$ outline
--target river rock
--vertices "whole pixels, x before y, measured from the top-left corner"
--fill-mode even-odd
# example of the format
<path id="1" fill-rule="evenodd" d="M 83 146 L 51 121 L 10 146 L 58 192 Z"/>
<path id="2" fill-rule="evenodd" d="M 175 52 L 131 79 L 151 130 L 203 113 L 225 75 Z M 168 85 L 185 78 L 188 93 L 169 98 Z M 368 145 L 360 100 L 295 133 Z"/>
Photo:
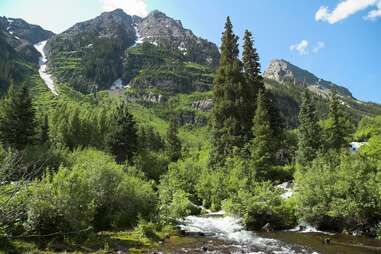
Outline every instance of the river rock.
<path id="1" fill-rule="evenodd" d="M 262 230 L 268 232 L 272 232 L 273 230 L 270 224 L 271 223 L 266 223 L 262 228 Z"/>

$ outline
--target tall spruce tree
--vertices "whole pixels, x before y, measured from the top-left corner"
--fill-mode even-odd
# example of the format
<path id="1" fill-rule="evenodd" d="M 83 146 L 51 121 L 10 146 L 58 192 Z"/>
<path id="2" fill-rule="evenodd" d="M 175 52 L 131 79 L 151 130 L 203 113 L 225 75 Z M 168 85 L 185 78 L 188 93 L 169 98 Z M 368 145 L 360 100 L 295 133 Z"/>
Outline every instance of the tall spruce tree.
<path id="1" fill-rule="evenodd" d="M 244 36 L 243 55 L 242 59 L 243 61 L 243 65 L 245 81 L 245 86 L 243 90 L 243 94 L 244 102 L 243 100 L 242 120 L 243 134 L 245 135 L 245 139 L 248 140 L 251 138 L 252 131 L 251 130 L 253 121 L 252 120 L 254 116 L 255 112 L 256 104 L 256 98 L 259 90 L 264 88 L 263 79 L 260 73 L 260 62 L 259 56 L 255 47 L 254 46 L 254 41 L 252 37 L 252 33 L 246 30 Z"/>
<path id="2" fill-rule="evenodd" d="M 255 133 L 255 137 L 252 141 L 250 145 L 250 151 L 251 155 L 252 167 L 256 172 L 252 174 L 259 180 L 265 180 L 267 179 L 270 168 L 273 164 L 274 153 L 274 145 L 273 132 L 270 121 L 270 117 L 266 103 L 266 94 L 263 89 L 260 89 L 258 93 L 257 99 L 256 110 L 255 115 L 253 121 L 253 132 Z"/>
<path id="3" fill-rule="evenodd" d="M 224 164 L 225 158 L 229 156 L 232 152 L 234 147 L 242 147 L 244 143 L 244 138 L 242 124 L 242 116 L 245 110 L 242 106 L 245 100 L 243 98 L 245 83 L 242 71 L 242 64 L 238 57 L 239 53 L 238 46 L 238 38 L 233 32 L 233 27 L 228 16 L 225 26 L 225 30 L 222 37 L 220 64 L 214 80 L 213 94 L 214 104 L 212 115 L 212 125 L 213 129 L 212 138 L 212 147 L 210 161 L 210 166 L 220 166 Z"/>
<path id="4" fill-rule="evenodd" d="M 138 149 L 138 141 L 137 128 L 136 123 L 132 115 L 129 113 L 127 103 L 123 101 L 118 106 L 116 110 L 114 119 L 112 127 L 110 132 L 107 138 L 107 143 L 109 148 L 111 152 L 115 155 L 117 163 L 122 163 L 127 160 L 131 161 L 136 153 Z"/>
<path id="5" fill-rule="evenodd" d="M 265 100 L 267 109 L 269 113 L 270 121 L 270 126 L 273 132 L 274 140 L 275 140 L 274 147 L 275 152 L 279 149 L 284 137 L 283 138 L 284 130 L 284 122 L 281 116 L 279 109 L 277 108 L 275 98 L 273 94 L 268 90 L 264 88 Z"/>
<path id="6" fill-rule="evenodd" d="M 330 98 L 328 118 L 327 125 L 325 132 L 326 150 L 330 150 L 330 149 L 338 151 L 348 145 L 349 140 L 348 140 L 353 130 L 353 128 L 348 116 L 342 107 L 336 91 L 335 89 L 332 89 Z"/>
<path id="7" fill-rule="evenodd" d="M 36 140 L 36 130 L 35 111 L 32 103 L 32 99 L 26 86 L 19 88 L 14 87 L 13 83 L 11 83 L 6 98 L 2 102 L 0 112 L 0 140 L 4 146 L 20 150 L 24 149 L 28 145 L 33 144 Z"/>
<path id="8" fill-rule="evenodd" d="M 321 148 L 321 136 L 322 132 L 320 127 L 316 109 L 313 101 L 310 94 L 306 88 L 303 94 L 302 102 L 299 114 L 298 140 L 297 160 L 301 165 L 305 165 L 309 163 L 314 160 L 317 156 Z"/>
<path id="9" fill-rule="evenodd" d="M 178 128 L 177 123 L 175 117 L 171 117 L 168 130 L 167 133 L 167 149 L 168 155 L 171 161 L 175 162 L 181 158 L 182 145 L 180 140 L 178 136 Z"/>

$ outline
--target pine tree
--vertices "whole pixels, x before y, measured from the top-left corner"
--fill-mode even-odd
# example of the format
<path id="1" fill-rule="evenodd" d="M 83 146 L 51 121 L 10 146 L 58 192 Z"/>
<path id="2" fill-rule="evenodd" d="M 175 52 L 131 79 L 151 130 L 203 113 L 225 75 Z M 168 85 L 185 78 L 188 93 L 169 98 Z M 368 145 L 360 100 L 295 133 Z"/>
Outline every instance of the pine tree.
<path id="1" fill-rule="evenodd" d="M 171 161 L 174 162 L 180 159 L 181 157 L 182 145 L 180 140 L 178 136 L 178 128 L 177 123 L 175 117 L 171 117 L 169 124 L 169 127 L 167 133 L 167 147 L 168 155 Z"/>
<path id="2" fill-rule="evenodd" d="M 274 149 L 276 150 L 279 149 L 280 145 L 281 144 L 283 140 L 284 128 L 285 128 L 283 119 L 282 118 L 279 110 L 276 106 L 276 104 L 274 96 L 270 91 L 264 88 L 263 92 L 264 92 L 265 96 L 265 100 L 267 109 L 269 113 L 270 121 L 270 125 L 273 132 L 274 137 L 275 141 L 276 141 L 274 145 L 275 145 Z"/>
<path id="3" fill-rule="evenodd" d="M 212 125 L 213 129 L 212 138 L 212 149 L 210 159 L 211 166 L 222 166 L 226 157 L 230 155 L 235 147 L 242 147 L 244 143 L 244 139 L 242 131 L 242 116 L 244 109 L 242 106 L 245 100 L 243 99 L 244 89 L 244 80 L 242 70 L 242 64 L 238 57 L 239 52 L 238 47 L 238 37 L 233 33 L 233 29 L 229 16 L 225 25 L 225 29 L 222 38 L 220 64 L 215 77 L 213 91 L 214 105 L 212 115 Z"/>
<path id="4" fill-rule="evenodd" d="M 270 122 L 270 116 L 267 108 L 266 101 L 266 94 L 261 88 L 258 93 L 256 106 L 256 110 L 255 115 L 253 121 L 253 132 L 255 133 L 255 137 L 252 141 L 250 150 L 251 154 L 251 159 L 256 178 L 260 180 L 265 180 L 268 176 L 268 172 L 270 168 L 273 164 L 273 156 L 274 154 L 273 147 L 274 142 L 273 137 L 273 133 Z"/>
<path id="5" fill-rule="evenodd" d="M 48 142 L 49 138 L 49 130 L 48 115 L 45 115 L 44 118 L 42 125 L 41 124 L 40 136 L 39 140 L 40 144 L 44 144 Z"/>
<path id="6" fill-rule="evenodd" d="M 342 148 L 347 147 L 349 140 L 347 139 L 351 136 L 352 128 L 348 115 L 344 111 L 342 107 L 336 91 L 334 88 L 331 92 L 329 107 L 328 120 L 328 126 L 325 130 L 326 151 L 331 149 L 339 151 Z"/>
<path id="7" fill-rule="evenodd" d="M 245 86 L 243 90 L 243 96 L 244 100 L 242 104 L 243 109 L 241 119 L 242 119 L 243 131 L 246 140 L 249 140 L 251 137 L 252 120 L 254 116 L 255 112 L 256 104 L 256 99 L 259 89 L 264 89 L 263 79 L 260 74 L 260 69 L 259 56 L 254 46 L 254 41 L 251 33 L 247 29 L 244 36 L 243 55 L 243 65 L 245 81 Z"/>
<path id="8" fill-rule="evenodd" d="M 11 82 L 7 97 L 2 102 L 0 120 L 0 139 L 4 146 L 20 150 L 24 149 L 28 145 L 32 145 L 35 141 L 36 129 L 35 112 L 29 92 L 28 88 L 24 86 L 23 88 L 16 89 Z"/>
<path id="9" fill-rule="evenodd" d="M 298 142 L 297 160 L 301 165 L 305 165 L 312 161 L 316 158 L 318 153 L 321 148 L 321 129 L 319 125 L 316 109 L 313 101 L 307 89 L 306 88 L 303 94 L 302 102 L 299 114 Z"/>
<path id="10" fill-rule="evenodd" d="M 116 162 L 121 163 L 125 162 L 127 160 L 131 161 L 136 153 L 138 148 L 138 139 L 136 123 L 133 117 L 128 110 L 127 103 L 123 101 L 118 106 L 116 110 L 112 128 L 107 138 L 107 143 L 110 150 L 116 157 Z"/>

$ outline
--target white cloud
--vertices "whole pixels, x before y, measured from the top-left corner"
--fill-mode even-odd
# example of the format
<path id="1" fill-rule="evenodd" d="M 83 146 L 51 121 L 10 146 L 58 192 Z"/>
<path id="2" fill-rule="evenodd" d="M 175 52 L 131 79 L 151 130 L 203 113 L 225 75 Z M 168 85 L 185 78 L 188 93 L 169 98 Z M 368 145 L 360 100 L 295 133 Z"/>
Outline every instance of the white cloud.
<path id="1" fill-rule="evenodd" d="M 321 41 L 320 41 L 313 47 L 312 51 L 315 53 L 319 53 L 318 52 L 325 47 L 325 43 Z"/>
<path id="2" fill-rule="evenodd" d="M 315 21 L 325 21 L 331 24 L 338 22 L 345 19 L 350 16 L 360 11 L 376 5 L 381 3 L 381 0 L 342 0 L 336 7 L 332 12 L 327 6 L 321 6 L 315 14 Z M 379 5 L 378 10 L 371 11 L 367 14 L 369 18 L 373 18 L 377 17 L 381 15 L 381 10 Z"/>
<path id="3" fill-rule="evenodd" d="M 301 55 L 308 55 L 310 52 L 317 53 L 322 49 L 325 47 L 325 43 L 322 41 L 318 41 L 313 47 L 307 40 L 303 40 L 298 43 L 292 45 L 288 48 L 292 51 L 296 51 Z"/>
<path id="4" fill-rule="evenodd" d="M 370 11 L 366 17 L 364 18 L 370 20 L 374 20 L 378 18 L 379 17 L 381 17 L 381 0 L 380 0 L 377 6 L 377 9 Z"/>
<path id="5" fill-rule="evenodd" d="M 295 50 L 299 52 L 300 55 L 307 55 L 309 53 L 308 50 L 309 42 L 307 40 L 303 40 L 300 42 L 290 46 L 290 50 L 293 51 Z"/>
<path id="6" fill-rule="evenodd" d="M 131 15 L 135 15 L 143 17 L 147 16 L 148 12 L 147 3 L 146 5 L 146 0 L 101 0 L 103 4 L 103 9 L 106 11 L 111 11 L 116 9 L 119 8 L 123 9 L 127 14 Z"/>

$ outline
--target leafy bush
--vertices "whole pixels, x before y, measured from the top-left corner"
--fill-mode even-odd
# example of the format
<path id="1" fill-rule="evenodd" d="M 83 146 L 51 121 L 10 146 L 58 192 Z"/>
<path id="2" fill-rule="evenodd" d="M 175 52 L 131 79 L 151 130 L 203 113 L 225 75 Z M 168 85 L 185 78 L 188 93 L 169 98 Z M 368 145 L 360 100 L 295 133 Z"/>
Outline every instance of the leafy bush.
<path id="1" fill-rule="evenodd" d="M 257 230 L 262 228 L 266 223 L 270 223 L 272 228 L 277 229 L 289 228 L 295 225 L 296 221 L 296 218 L 294 214 L 294 209 L 293 200 L 285 201 L 280 197 L 281 190 L 274 188 L 270 182 L 262 182 L 260 183 L 255 183 L 251 191 L 245 190 L 239 190 L 237 194 L 231 197 L 223 203 L 224 210 L 239 216 L 243 218 L 243 222 L 249 227 Z"/>
<path id="2" fill-rule="evenodd" d="M 40 233 L 45 233 L 75 231 L 89 227 L 100 229 L 115 227 L 129 227 L 135 224 L 139 214 L 144 218 L 148 218 L 154 210 L 156 198 L 151 185 L 138 178 L 130 176 L 123 172 L 122 167 L 116 164 L 111 157 L 94 150 L 76 151 L 76 158 L 71 168 L 61 167 L 56 174 L 49 174 L 40 181 L 34 182 L 30 188 L 30 198 L 26 206 L 28 216 L 27 223 L 27 230 Z"/>
<path id="3" fill-rule="evenodd" d="M 365 141 L 374 136 L 379 135 L 381 134 L 381 116 L 370 118 L 372 117 L 364 117 L 360 122 L 358 126 L 358 128 L 354 135 L 356 140 L 363 141 Z"/>
<path id="4" fill-rule="evenodd" d="M 197 194 L 203 201 L 203 205 L 207 208 L 211 208 L 214 212 L 221 209 L 222 202 L 242 189 L 247 189 L 254 178 L 255 172 L 251 172 L 249 169 L 246 161 L 238 156 L 234 156 L 226 159 L 226 164 L 224 168 L 213 170 L 205 168 L 202 172 L 197 185 Z"/>
<path id="5" fill-rule="evenodd" d="M 186 159 L 170 164 L 168 171 L 161 179 L 158 187 L 160 200 L 160 212 L 163 219 L 170 220 L 183 217 L 190 214 L 199 213 L 199 209 L 193 204 L 200 203 L 199 197 L 197 195 L 195 186 L 202 170 L 202 165 L 193 160 L 195 159 L 191 157 Z"/>
<path id="6" fill-rule="evenodd" d="M 161 176 L 166 173 L 168 167 L 169 161 L 168 157 L 165 154 L 156 152 L 146 151 L 142 151 L 136 157 L 134 161 L 135 165 L 137 169 L 142 171 L 148 179 L 150 179 L 154 180 L 158 183 Z"/>
<path id="7" fill-rule="evenodd" d="M 297 177 L 297 211 L 300 217 L 307 222 L 324 229 L 340 230 L 345 229 L 352 230 L 356 229 L 365 230 L 381 221 L 381 197 L 378 193 L 379 187 L 381 183 L 376 178 L 377 171 L 373 164 L 366 158 L 359 155 L 348 155 L 344 154 L 334 160 L 328 156 L 323 156 L 315 160 L 310 168 L 308 168 L 304 175 Z"/>

